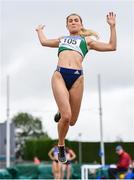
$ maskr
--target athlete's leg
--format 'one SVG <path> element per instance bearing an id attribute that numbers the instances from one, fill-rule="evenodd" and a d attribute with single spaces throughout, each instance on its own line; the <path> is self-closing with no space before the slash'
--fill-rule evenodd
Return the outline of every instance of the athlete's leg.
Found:
<path id="1" fill-rule="evenodd" d="M 59 110 L 61 115 L 61 118 L 58 124 L 58 134 L 59 138 L 58 145 L 64 145 L 64 140 L 68 130 L 70 121 L 71 119 L 71 109 L 69 101 L 69 93 L 66 87 L 63 79 L 60 73 L 56 71 L 53 76 L 52 79 L 52 88 L 55 99 Z"/>
<path id="2" fill-rule="evenodd" d="M 72 115 L 70 123 L 71 127 L 72 126 L 76 123 L 79 113 L 82 99 L 83 93 L 84 79 L 83 75 L 79 77 L 75 82 L 72 87 L 69 91 L 70 97 L 70 102 Z"/>

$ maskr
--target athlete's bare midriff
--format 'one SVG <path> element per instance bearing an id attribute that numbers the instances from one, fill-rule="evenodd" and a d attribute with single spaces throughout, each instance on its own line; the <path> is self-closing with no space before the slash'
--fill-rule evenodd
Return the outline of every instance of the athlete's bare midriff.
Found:
<path id="1" fill-rule="evenodd" d="M 72 69 L 82 69 L 82 64 L 83 58 L 78 52 L 70 50 L 64 50 L 62 53 L 61 51 L 59 55 L 58 66 Z"/>

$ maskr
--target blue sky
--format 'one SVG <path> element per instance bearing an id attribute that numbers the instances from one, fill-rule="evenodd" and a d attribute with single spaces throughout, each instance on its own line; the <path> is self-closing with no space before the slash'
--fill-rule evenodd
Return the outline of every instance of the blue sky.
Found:
<path id="1" fill-rule="evenodd" d="M 77 124 L 73 127 L 71 127 L 67 136 L 70 139 L 78 140 L 78 134 L 82 133 L 82 140 L 91 141 L 97 141 L 100 139 L 99 126 L 99 111 L 97 79 L 97 74 L 100 73 L 102 81 L 102 96 L 103 118 L 104 140 L 107 141 L 114 141 L 120 139 L 120 138 L 126 141 L 134 141 L 134 55 L 133 49 L 134 35 L 134 5 L 133 1 L 105 1 L 101 0 L 95 1 L 84 0 L 79 1 L 74 0 L 50 1 L 39 1 L 35 0 L 25 1 L 5 1 L 0 1 L 1 11 L 1 28 L 0 32 L 1 46 L 1 61 L 0 82 L 1 80 L 0 122 L 3 122 L 6 118 L 6 78 L 7 74 L 10 75 L 10 117 L 21 111 L 30 113 L 41 118 L 43 123 L 44 128 L 52 138 L 57 138 L 57 126 L 53 121 L 53 117 L 57 109 L 52 93 L 51 86 L 51 77 L 56 67 L 57 61 L 57 49 L 45 48 L 40 45 L 37 36 L 35 29 L 38 24 L 45 24 L 45 33 L 48 38 L 55 38 L 68 34 L 66 27 L 66 16 L 71 13 L 74 12 L 78 13 L 82 18 L 85 27 L 97 31 L 100 37 L 100 41 L 108 42 L 109 38 L 109 27 L 106 21 L 106 16 L 109 11 L 114 11 L 117 16 L 117 52 L 103 52 L 90 51 L 84 60 L 83 65 L 85 80 L 85 88 L 80 115 Z"/>

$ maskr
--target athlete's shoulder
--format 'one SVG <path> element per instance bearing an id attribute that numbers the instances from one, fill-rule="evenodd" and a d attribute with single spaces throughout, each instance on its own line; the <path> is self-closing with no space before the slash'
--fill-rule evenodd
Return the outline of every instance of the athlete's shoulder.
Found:
<path id="1" fill-rule="evenodd" d="M 94 38 L 90 36 L 86 36 L 85 38 L 86 42 L 90 42 L 96 40 Z"/>
<path id="2" fill-rule="evenodd" d="M 95 42 L 93 43 L 97 42 L 97 39 L 93 36 L 87 36 L 86 35 L 85 40 L 89 48 L 92 49 L 91 46 L 92 43 Z"/>

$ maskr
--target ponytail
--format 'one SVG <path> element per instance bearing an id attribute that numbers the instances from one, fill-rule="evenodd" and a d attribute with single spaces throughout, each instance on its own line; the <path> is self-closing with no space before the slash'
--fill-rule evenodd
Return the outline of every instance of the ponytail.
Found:
<path id="1" fill-rule="evenodd" d="M 98 38 L 99 40 L 99 37 L 97 33 L 92 30 L 88 29 L 82 28 L 80 32 L 79 33 L 80 36 L 95 36 L 97 40 Z"/>

